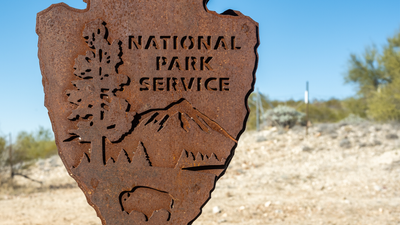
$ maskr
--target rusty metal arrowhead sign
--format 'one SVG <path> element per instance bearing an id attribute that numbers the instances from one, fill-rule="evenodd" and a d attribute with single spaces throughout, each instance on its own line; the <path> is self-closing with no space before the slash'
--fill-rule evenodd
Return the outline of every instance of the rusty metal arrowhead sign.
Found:
<path id="1" fill-rule="evenodd" d="M 45 104 L 48 109 L 60 155 L 69 173 L 78 183 L 88 201 L 95 209 L 103 224 L 191 224 L 200 214 L 202 208 L 210 198 L 216 182 L 223 174 L 232 158 L 239 138 L 244 130 L 248 115 L 247 98 L 253 89 L 257 64 L 258 23 L 236 11 L 229 10 L 220 15 L 207 9 L 207 0 L 178 0 L 170 1 L 148 0 L 86 0 L 88 7 L 84 10 L 73 9 L 63 3 L 53 5 L 37 15 L 37 33 L 39 37 L 39 56 L 45 94 Z"/>

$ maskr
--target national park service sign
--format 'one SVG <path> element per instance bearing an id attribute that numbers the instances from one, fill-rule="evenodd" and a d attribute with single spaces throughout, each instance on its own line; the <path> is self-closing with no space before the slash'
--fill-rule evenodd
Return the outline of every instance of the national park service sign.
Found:
<path id="1" fill-rule="evenodd" d="M 258 23 L 236 11 L 229 10 L 221 15 L 207 9 L 207 0 L 86 0 L 87 10 L 74 9 L 62 3 L 53 5 L 37 15 L 37 33 L 39 37 L 39 56 L 45 94 L 45 104 L 48 109 L 60 155 L 69 173 L 78 183 L 88 201 L 95 209 L 103 224 L 165 224 L 178 225 L 191 224 L 200 214 L 202 208 L 210 198 L 216 182 L 223 174 L 232 158 L 239 138 L 244 130 L 248 115 L 247 98 L 253 89 L 257 63 Z"/>

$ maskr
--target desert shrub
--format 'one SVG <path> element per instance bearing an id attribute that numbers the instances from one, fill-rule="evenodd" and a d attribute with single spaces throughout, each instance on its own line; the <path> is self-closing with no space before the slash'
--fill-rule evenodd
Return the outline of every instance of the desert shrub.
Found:
<path id="1" fill-rule="evenodd" d="M 349 115 L 349 116 L 341 120 L 340 123 L 351 124 L 360 124 L 368 121 L 367 119 L 363 118 L 358 115 L 352 114 Z"/>
<path id="2" fill-rule="evenodd" d="M 373 94 L 371 98 L 368 99 L 368 110 L 367 112 L 368 116 L 375 120 L 380 121 L 400 121 L 400 78 L 396 78 L 393 82 L 383 87 L 377 92 Z"/>
<path id="3" fill-rule="evenodd" d="M 395 33 L 395 35 L 387 39 L 387 43 L 382 48 L 382 49 L 374 47 L 367 47 L 364 54 L 360 57 L 356 55 L 352 54 L 349 63 L 349 68 L 345 76 L 345 82 L 355 84 L 358 90 L 358 96 L 362 98 L 358 102 L 353 99 L 349 99 L 351 102 L 348 107 L 352 108 L 351 104 L 362 110 L 361 111 L 352 113 L 363 117 L 367 116 L 377 121 L 400 121 L 400 36 L 400 31 Z"/>
<path id="4" fill-rule="evenodd" d="M 348 119 L 361 118 L 366 118 L 368 106 L 366 98 L 355 97 L 357 98 L 352 97 L 342 100 L 336 99 L 334 98 L 326 100 L 318 100 L 314 99 L 309 105 L 309 120 L 312 124 L 323 123 L 333 123 L 340 122 L 348 117 L 351 117 Z M 267 96 L 261 95 L 262 105 L 265 112 L 272 108 L 276 108 L 281 105 L 293 108 L 297 111 L 305 114 L 307 110 L 307 105 L 301 100 L 296 101 L 294 100 L 281 101 L 277 100 L 269 100 Z M 255 106 L 256 96 L 253 92 L 249 99 L 250 115 L 247 124 L 247 129 L 251 130 L 256 128 L 256 104 Z M 260 126 L 273 125 L 271 120 L 267 120 L 266 116 L 263 116 L 260 121 Z M 305 117 L 303 117 L 301 123 L 303 126 L 305 123 Z M 379 103 L 384 103 L 381 99 Z"/>
<path id="5" fill-rule="evenodd" d="M 266 120 L 270 125 L 275 126 L 287 127 L 290 128 L 297 124 L 295 123 L 300 123 L 305 114 L 297 111 L 293 108 L 288 106 L 280 105 L 272 109 L 268 110 L 262 118 Z"/>
<path id="6" fill-rule="evenodd" d="M 322 104 L 310 104 L 309 107 L 309 120 L 313 123 L 321 123 L 336 122 L 343 118 L 345 118 L 344 113 L 342 110 L 334 109 L 326 106 Z M 304 104 L 298 108 L 299 111 L 305 113 L 306 111 L 306 107 L 308 107 Z"/>
<path id="7" fill-rule="evenodd" d="M 349 111 L 342 105 L 342 101 L 337 99 L 333 98 L 325 101 L 317 100 L 313 100 L 309 105 L 309 120 L 313 123 L 326 123 L 337 122 L 347 117 L 349 113 Z M 301 112 L 306 113 L 307 107 L 306 103 L 301 103 L 296 109 Z"/>
<path id="8" fill-rule="evenodd" d="M 53 138 L 52 132 L 49 130 L 41 127 L 38 131 L 29 133 L 25 132 L 20 132 L 17 137 L 16 143 L 14 145 L 14 154 L 22 159 L 19 161 L 26 161 L 33 160 L 41 158 L 46 158 L 57 153 L 57 148 Z"/>
<path id="9" fill-rule="evenodd" d="M 367 102 L 365 98 L 359 98 L 349 97 L 351 98 L 347 98 L 341 101 L 342 103 L 343 108 L 350 112 L 349 116 L 352 114 L 362 118 L 366 118 L 367 116 L 367 111 L 368 107 Z"/>
<path id="10" fill-rule="evenodd" d="M 39 128 L 39 130 L 34 132 L 20 132 L 17 137 L 14 143 L 6 143 L 5 139 L 0 137 L 0 172 L 11 167 L 12 165 L 13 173 L 14 175 L 23 174 L 23 170 L 28 169 L 34 162 L 34 160 L 41 158 L 46 158 L 57 153 L 57 148 L 53 138 L 52 132 L 49 129 Z M 10 157 L 9 151 L 5 151 L 12 148 L 12 156 Z"/>

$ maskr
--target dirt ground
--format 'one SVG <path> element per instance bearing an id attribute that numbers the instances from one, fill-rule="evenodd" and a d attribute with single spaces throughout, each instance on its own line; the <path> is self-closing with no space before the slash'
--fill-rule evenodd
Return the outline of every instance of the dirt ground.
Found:
<path id="1" fill-rule="evenodd" d="M 386 225 L 400 224 L 400 125 L 363 123 L 358 125 L 334 124 L 323 124 L 312 127 L 306 139 L 304 128 L 296 127 L 288 131 L 271 128 L 258 132 L 247 132 L 242 136 L 234 158 L 225 175 L 218 182 L 210 200 L 203 209 L 203 213 L 193 224 L 198 225 L 233 224 L 251 225 L 264 224 L 288 224 L 305 225 L 324 224 L 351 225 L 355 224 L 376 225 Z M 19 177 L 14 183 L 19 187 L 14 190 L 4 187 L 0 191 L 0 225 L 82 225 L 101 224 L 95 212 L 87 203 L 84 195 L 67 173 L 57 156 L 38 162 L 30 172 L 33 178 L 43 181 L 43 186 Z"/>

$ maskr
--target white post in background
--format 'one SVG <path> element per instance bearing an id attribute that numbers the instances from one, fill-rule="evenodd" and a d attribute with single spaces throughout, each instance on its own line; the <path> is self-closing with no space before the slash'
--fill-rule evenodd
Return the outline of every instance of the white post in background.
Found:
<path id="1" fill-rule="evenodd" d="M 309 84 L 307 80 L 306 84 L 305 99 L 304 99 L 306 106 L 306 136 L 308 135 L 308 131 L 309 117 Z"/>

